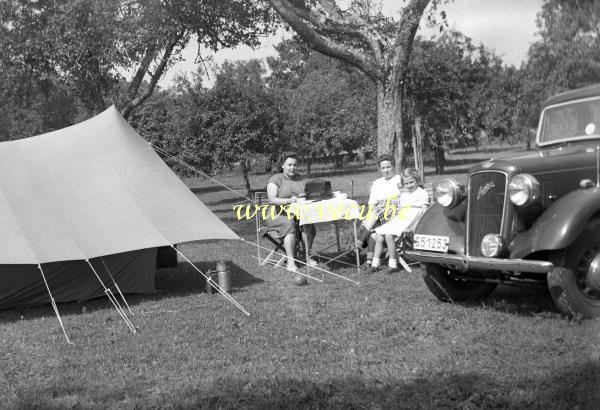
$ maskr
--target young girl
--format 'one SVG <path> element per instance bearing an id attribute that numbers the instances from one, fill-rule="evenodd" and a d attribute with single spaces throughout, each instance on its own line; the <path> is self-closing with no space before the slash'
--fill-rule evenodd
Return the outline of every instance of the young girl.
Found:
<path id="1" fill-rule="evenodd" d="M 402 185 L 402 190 L 400 196 L 396 215 L 389 221 L 375 229 L 376 235 L 376 241 L 372 265 L 372 269 L 378 269 L 381 263 L 380 259 L 383 250 L 384 242 L 387 244 L 389 256 L 388 264 L 391 270 L 397 269 L 397 264 L 398 260 L 394 236 L 399 236 L 405 231 L 409 230 L 427 208 L 429 202 L 429 198 L 427 192 L 419 186 L 419 175 L 413 168 L 407 168 L 401 173 Z"/>

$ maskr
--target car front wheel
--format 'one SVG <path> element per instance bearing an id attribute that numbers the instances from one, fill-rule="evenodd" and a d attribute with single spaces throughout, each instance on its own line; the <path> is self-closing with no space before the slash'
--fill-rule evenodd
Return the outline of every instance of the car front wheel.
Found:
<path id="1" fill-rule="evenodd" d="M 439 300 L 446 301 L 457 301 L 473 299 L 479 299 L 487 297 L 495 290 L 497 284 L 459 279 L 452 277 L 452 271 L 442 266 L 434 264 L 425 264 L 424 278 L 425 283 L 428 288 Z"/>
<path id="2" fill-rule="evenodd" d="M 548 284 L 551 296 L 557 308 L 561 313 L 571 316 L 581 315 L 585 318 L 593 318 L 600 317 L 600 278 L 598 262 L 600 253 L 600 219 L 596 219 L 589 223 L 580 236 L 566 251 L 564 267 L 557 267 L 548 274 Z"/>

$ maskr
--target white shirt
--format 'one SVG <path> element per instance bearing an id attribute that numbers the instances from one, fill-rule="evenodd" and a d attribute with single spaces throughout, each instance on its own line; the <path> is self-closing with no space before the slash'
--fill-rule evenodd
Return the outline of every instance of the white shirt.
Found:
<path id="1" fill-rule="evenodd" d="M 401 184 L 401 179 L 399 175 L 395 175 L 389 179 L 385 179 L 383 176 L 375 180 L 372 184 L 368 204 L 375 205 L 381 202 L 386 202 L 390 198 L 397 198 L 400 193 L 399 185 Z"/>
<path id="2" fill-rule="evenodd" d="M 411 227 L 422 214 L 423 211 L 421 206 L 429 204 L 429 197 L 427 191 L 420 187 L 418 187 L 412 192 L 401 192 L 399 203 L 400 209 L 396 216 L 389 221 L 375 229 L 376 233 L 383 235 L 394 235 L 398 236 Z"/>
<path id="3" fill-rule="evenodd" d="M 418 186 L 413 192 L 402 192 L 400 196 L 399 205 L 400 207 L 407 206 L 412 206 L 416 207 L 429 204 L 429 196 L 426 190 Z"/>

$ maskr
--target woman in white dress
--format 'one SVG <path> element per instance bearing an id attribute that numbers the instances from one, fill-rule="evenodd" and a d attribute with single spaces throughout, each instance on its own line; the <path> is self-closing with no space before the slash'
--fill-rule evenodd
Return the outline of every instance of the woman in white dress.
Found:
<path id="1" fill-rule="evenodd" d="M 361 224 L 356 245 L 360 247 L 364 247 L 369 237 L 371 236 L 373 227 L 382 222 L 386 205 L 388 201 L 397 199 L 400 192 L 401 181 L 400 176 L 394 173 L 393 160 L 391 156 L 387 155 L 378 156 L 378 166 L 381 177 L 377 179 L 372 183 L 368 202 L 369 211 L 366 217 Z M 367 252 L 367 265 L 370 265 L 373 256 L 372 252 Z"/>

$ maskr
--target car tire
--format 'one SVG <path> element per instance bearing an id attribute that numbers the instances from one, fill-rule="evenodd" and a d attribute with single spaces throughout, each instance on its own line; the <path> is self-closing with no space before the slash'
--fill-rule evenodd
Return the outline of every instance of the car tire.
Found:
<path id="1" fill-rule="evenodd" d="M 589 223 L 579 237 L 566 251 L 564 262 L 564 267 L 555 267 L 548 275 L 548 286 L 555 305 L 560 312 L 569 316 L 576 316 L 580 315 L 585 318 L 593 318 L 600 317 L 600 291 L 594 290 L 586 283 L 585 274 L 593 256 L 600 252 L 600 219 L 595 219 Z"/>
<path id="2" fill-rule="evenodd" d="M 450 274 L 452 271 L 442 266 L 434 264 L 425 264 L 424 275 L 424 281 L 429 290 L 441 301 L 457 301 L 487 298 L 495 289 L 498 284 L 484 282 L 470 281 L 452 278 Z"/>

